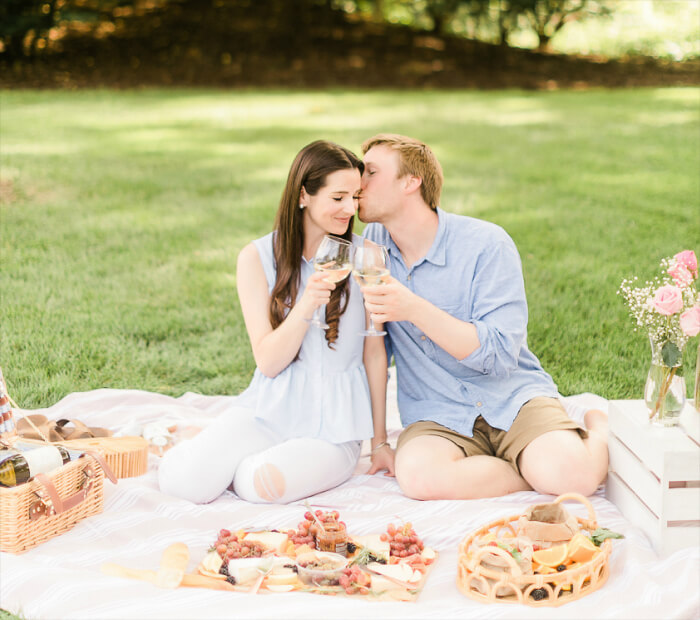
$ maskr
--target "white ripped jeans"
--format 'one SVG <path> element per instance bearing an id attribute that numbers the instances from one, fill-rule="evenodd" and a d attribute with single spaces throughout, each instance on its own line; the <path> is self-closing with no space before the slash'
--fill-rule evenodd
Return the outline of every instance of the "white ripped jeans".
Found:
<path id="1" fill-rule="evenodd" d="M 198 503 L 210 503 L 230 486 L 242 500 L 259 503 L 286 503 L 310 496 L 339 485 L 352 475 L 360 456 L 361 440 L 336 444 L 321 439 L 305 438 L 284 439 L 256 418 L 252 409 L 237 407 L 223 413 L 194 438 L 184 441 L 165 453 L 158 468 L 159 485 L 162 492 Z"/>

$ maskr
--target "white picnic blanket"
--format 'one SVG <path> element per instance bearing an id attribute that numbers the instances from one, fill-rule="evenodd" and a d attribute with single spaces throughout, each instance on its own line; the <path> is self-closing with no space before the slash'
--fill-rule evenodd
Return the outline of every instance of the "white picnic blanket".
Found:
<path id="1" fill-rule="evenodd" d="M 467 501 L 417 501 L 406 498 L 393 478 L 364 475 L 370 462 L 364 456 L 354 477 L 339 487 L 310 498 L 313 507 L 338 509 L 351 534 L 382 533 L 389 522 L 410 521 L 419 535 L 440 554 L 416 603 L 373 602 L 364 597 L 338 598 L 297 592 L 255 595 L 186 588 L 165 591 L 147 583 L 105 576 L 100 571 L 101 563 L 112 562 L 134 568 L 158 568 L 163 549 L 180 540 L 188 545 L 191 556 L 189 571 L 193 571 L 221 528 L 235 529 L 252 526 L 276 528 L 298 524 L 305 510 L 303 502 L 286 505 L 250 505 L 228 492 L 209 505 L 196 505 L 159 493 L 156 475 L 158 457 L 150 456 L 148 472 L 142 477 L 120 480 L 116 486 L 105 480 L 105 512 L 80 522 L 70 531 L 20 555 L 0 553 L 0 607 L 30 620 L 71 619 L 312 618 L 532 618 L 664 618 L 700 618 L 700 549 L 688 548 L 661 559 L 657 556 L 643 532 L 627 519 L 605 498 L 602 487 L 591 499 L 601 525 L 625 534 L 625 540 L 614 541 L 609 580 L 600 591 L 557 608 L 534 608 L 511 604 L 481 604 L 462 595 L 456 585 L 458 546 L 463 537 L 486 523 L 522 512 L 528 505 L 553 499 L 530 491 L 492 499 Z M 226 408 L 229 397 L 186 394 L 179 398 L 139 391 L 97 390 L 71 394 L 49 409 L 17 412 L 21 414 L 42 413 L 51 419 L 76 418 L 91 426 L 104 426 L 117 431 L 125 426 L 167 419 L 184 426 L 202 426 Z M 579 395 L 570 401 L 606 407 L 606 401 L 593 395 Z M 392 439 L 399 433 L 395 403 L 388 410 Z M 570 503 L 572 512 L 585 516 L 584 506 Z"/>

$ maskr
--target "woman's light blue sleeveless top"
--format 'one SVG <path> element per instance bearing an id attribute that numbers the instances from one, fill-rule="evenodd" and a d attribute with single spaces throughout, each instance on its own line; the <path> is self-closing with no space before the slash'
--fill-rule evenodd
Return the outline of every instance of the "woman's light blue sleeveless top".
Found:
<path id="1" fill-rule="evenodd" d="M 347 309 L 340 318 L 338 337 L 331 350 L 325 338 L 325 330 L 309 326 L 296 359 L 274 378 L 267 377 L 256 368 L 251 384 L 241 395 L 240 404 L 254 408 L 257 417 L 277 432 L 288 438 L 307 437 L 323 439 L 335 443 L 372 438 L 373 428 L 368 384 L 362 358 L 364 339 L 360 334 L 365 325 L 365 313 L 361 291 L 351 277 Z M 274 285 L 276 274 L 272 242 L 274 232 L 254 241 L 261 259 L 270 293 Z M 302 258 L 299 298 L 302 294 L 309 276 L 314 273 L 313 262 Z M 320 307 L 321 317 L 325 312 L 325 307 Z"/>

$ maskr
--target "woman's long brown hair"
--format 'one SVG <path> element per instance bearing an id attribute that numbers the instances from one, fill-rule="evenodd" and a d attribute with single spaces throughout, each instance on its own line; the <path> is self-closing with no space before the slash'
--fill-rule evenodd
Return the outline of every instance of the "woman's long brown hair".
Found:
<path id="1" fill-rule="evenodd" d="M 328 175 L 338 170 L 357 169 L 362 173 L 364 164 L 352 152 L 332 142 L 319 140 L 308 145 L 299 152 L 291 166 L 276 217 L 273 246 L 276 266 L 276 280 L 271 295 L 269 316 L 273 329 L 280 325 L 295 302 L 299 288 L 301 263 L 304 244 L 303 211 L 299 206 L 302 187 L 310 195 L 316 195 L 325 184 Z M 330 327 L 326 331 L 326 339 L 330 348 L 337 339 L 340 316 L 346 311 L 350 291 L 347 277 L 343 282 L 337 284 L 326 307 L 326 321 Z M 341 237 L 352 242 L 354 216 L 350 221 L 347 230 Z"/>

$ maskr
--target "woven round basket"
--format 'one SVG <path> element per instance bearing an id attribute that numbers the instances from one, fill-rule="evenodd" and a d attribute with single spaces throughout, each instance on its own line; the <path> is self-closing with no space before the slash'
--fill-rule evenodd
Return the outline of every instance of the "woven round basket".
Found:
<path id="1" fill-rule="evenodd" d="M 499 547 L 479 544 L 480 539 L 492 534 L 497 538 L 516 537 L 519 514 L 491 522 L 464 538 L 460 544 L 458 562 L 457 586 L 463 594 L 475 600 L 486 603 L 518 603 L 536 607 L 547 606 L 558 606 L 578 599 L 600 588 L 609 576 L 609 560 L 612 547 L 611 539 L 605 540 L 600 547 L 601 552 L 596 554 L 591 560 L 572 569 L 549 574 L 524 574 L 510 553 Z M 576 500 L 588 507 L 589 519 L 576 517 L 582 532 L 590 533 L 598 527 L 594 510 L 590 502 L 582 495 L 571 493 L 555 498 L 555 504 L 567 500 Z M 509 565 L 507 570 L 499 571 L 483 566 L 480 561 L 487 554 L 499 556 Z M 547 596 L 538 601 L 531 595 L 533 591 L 542 588 Z"/>

